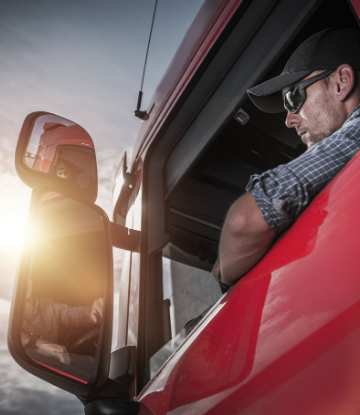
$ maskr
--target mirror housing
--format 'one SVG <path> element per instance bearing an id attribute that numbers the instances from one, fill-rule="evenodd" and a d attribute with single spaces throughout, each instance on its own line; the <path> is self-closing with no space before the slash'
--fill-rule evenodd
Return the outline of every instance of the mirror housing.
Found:
<path id="1" fill-rule="evenodd" d="M 82 200 L 92 203 L 96 201 L 98 190 L 97 168 L 95 151 L 93 142 L 90 136 L 83 128 L 69 120 L 46 112 L 33 112 L 26 117 L 20 132 L 15 154 L 15 166 L 18 175 L 23 182 L 31 188 L 42 185 L 53 186 L 61 190 L 61 192 Z"/>
<path id="2" fill-rule="evenodd" d="M 27 235 L 15 284 L 8 331 L 8 346 L 11 354 L 20 366 L 34 375 L 66 391 L 85 398 L 97 394 L 108 381 L 112 326 L 113 280 L 113 265 L 110 223 L 105 212 L 98 206 L 59 194 L 59 189 L 41 186 L 33 190 L 30 206 Z M 99 296 L 103 297 L 104 305 L 102 311 L 101 324 L 98 325 L 97 342 L 90 375 L 86 378 L 76 375 L 78 367 L 71 361 L 49 364 L 49 355 L 45 356 L 46 360 L 32 356 L 38 347 L 28 350 L 28 345 L 24 346 L 23 334 L 34 335 L 25 331 L 24 321 L 29 293 L 29 281 L 32 287 L 40 273 L 40 287 L 37 291 L 37 298 L 54 297 L 53 302 L 61 303 L 75 301 L 82 296 L 75 291 L 76 287 L 85 287 L 92 301 Z M 79 252 L 84 252 L 84 258 L 91 258 L 92 253 L 90 244 L 100 232 L 101 250 L 100 266 L 96 268 L 96 275 L 82 275 L 82 281 L 78 279 L 79 270 L 83 268 L 83 263 L 76 263 L 76 256 L 73 252 L 73 246 L 68 243 L 76 239 L 76 244 L 79 245 L 79 239 L 85 241 L 86 245 L 80 247 Z M 53 263 L 44 252 L 39 252 L 39 241 L 53 250 L 57 254 L 60 248 L 63 260 L 60 264 L 60 270 L 51 267 Z M 69 284 L 62 281 L 63 276 L 61 272 L 63 268 L 76 279 Z M 101 279 L 101 292 L 91 293 L 90 280 L 96 286 L 96 278 Z M 66 301 L 59 300 L 60 290 L 54 289 L 53 281 L 63 288 L 62 292 Z M 30 296 L 36 297 L 33 287 Z M 78 350 L 79 345 L 76 343 L 74 350 Z M 84 298 L 82 304 L 87 304 Z M 94 229 L 93 234 L 89 230 Z M 76 351 L 73 353 L 82 354 Z"/>

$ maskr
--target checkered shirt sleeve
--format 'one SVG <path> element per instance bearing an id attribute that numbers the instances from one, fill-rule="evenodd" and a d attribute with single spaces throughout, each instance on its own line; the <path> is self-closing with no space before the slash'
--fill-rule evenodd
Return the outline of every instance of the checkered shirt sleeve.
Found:
<path id="1" fill-rule="evenodd" d="M 351 114 L 342 127 L 332 135 L 310 148 L 301 156 L 285 165 L 281 165 L 260 175 L 252 175 L 246 188 L 254 197 L 257 204 L 261 209 L 263 217 L 269 226 L 275 233 L 279 233 L 293 223 L 312 200 L 350 160 L 360 149 L 360 105 Z"/>

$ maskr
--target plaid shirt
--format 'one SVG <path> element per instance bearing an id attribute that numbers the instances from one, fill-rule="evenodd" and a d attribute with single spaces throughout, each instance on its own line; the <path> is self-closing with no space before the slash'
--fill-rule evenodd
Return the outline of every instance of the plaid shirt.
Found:
<path id="1" fill-rule="evenodd" d="M 251 192 L 262 212 L 263 217 L 269 226 L 275 233 L 279 233 L 293 223 L 316 195 L 323 189 L 360 149 L 360 104 L 353 111 L 340 129 L 327 138 L 308 149 L 303 155 L 285 165 L 281 165 L 260 175 L 252 175 L 245 190 Z"/>

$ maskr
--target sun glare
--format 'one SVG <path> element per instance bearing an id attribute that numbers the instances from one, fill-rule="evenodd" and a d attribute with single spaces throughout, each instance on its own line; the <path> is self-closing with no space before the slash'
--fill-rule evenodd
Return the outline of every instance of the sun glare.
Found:
<path id="1" fill-rule="evenodd" d="M 26 228 L 28 204 L 24 195 L 20 198 L 12 199 L 1 202 L 0 209 L 0 249 L 8 251 L 9 250 L 20 250 L 24 240 Z"/>

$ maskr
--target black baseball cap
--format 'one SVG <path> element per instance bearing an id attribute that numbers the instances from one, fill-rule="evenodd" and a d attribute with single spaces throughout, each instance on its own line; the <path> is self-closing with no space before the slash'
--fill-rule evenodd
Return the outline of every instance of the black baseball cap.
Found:
<path id="1" fill-rule="evenodd" d="M 334 69 L 343 64 L 349 64 L 355 70 L 360 70 L 360 30 L 356 29 L 344 29 L 328 28 L 312 36 L 305 41 L 297 48 L 288 61 L 280 75 L 252 88 L 247 91 L 248 95 L 254 104 L 260 109 L 265 112 L 274 113 L 285 111 L 283 99 L 281 93 L 282 89 L 292 85 L 300 81 L 314 71 L 319 70 Z"/>

